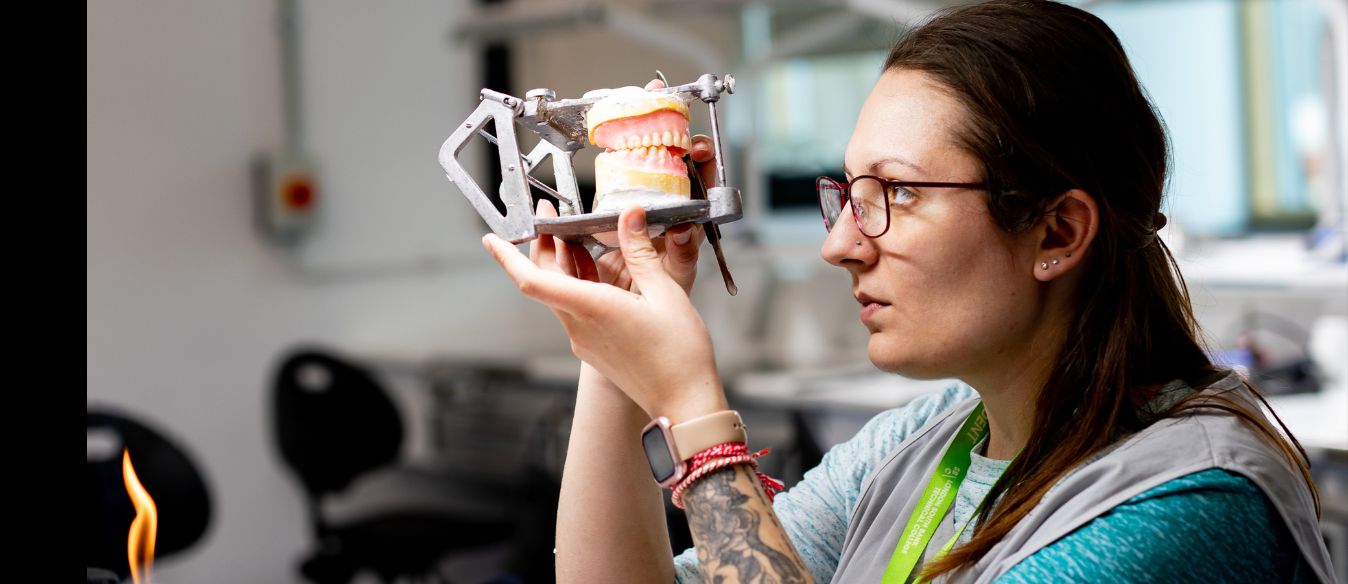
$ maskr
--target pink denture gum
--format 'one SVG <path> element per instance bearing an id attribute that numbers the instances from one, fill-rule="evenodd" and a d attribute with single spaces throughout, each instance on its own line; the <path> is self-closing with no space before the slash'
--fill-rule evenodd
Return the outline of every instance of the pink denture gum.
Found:
<path id="1" fill-rule="evenodd" d="M 633 148 L 641 146 L 667 146 L 680 156 L 691 146 L 688 131 L 687 119 L 678 112 L 670 110 L 662 110 L 638 116 L 619 119 L 604 123 L 594 130 L 594 144 L 609 150 Z"/>

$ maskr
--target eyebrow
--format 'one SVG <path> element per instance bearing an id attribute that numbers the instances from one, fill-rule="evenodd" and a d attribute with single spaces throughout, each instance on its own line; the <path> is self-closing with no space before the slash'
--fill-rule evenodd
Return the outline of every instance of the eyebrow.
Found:
<path id="1" fill-rule="evenodd" d="M 879 169 L 891 163 L 903 165 L 915 171 L 921 176 L 927 176 L 925 169 L 913 162 L 901 157 L 895 156 L 889 156 L 874 161 L 866 168 L 867 173 L 875 174 L 879 172 Z M 849 176 L 855 176 L 848 170 L 846 161 L 844 159 L 843 166 L 844 171 Z"/>

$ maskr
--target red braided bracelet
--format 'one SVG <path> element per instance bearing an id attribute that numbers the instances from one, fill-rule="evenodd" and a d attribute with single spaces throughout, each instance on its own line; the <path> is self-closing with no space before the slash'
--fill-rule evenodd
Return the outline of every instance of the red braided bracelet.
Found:
<path id="1" fill-rule="evenodd" d="M 747 464 L 753 469 L 770 501 L 774 498 L 775 494 L 783 489 L 784 484 L 757 470 L 757 458 L 768 453 L 767 448 L 755 453 L 750 453 L 743 442 L 730 442 L 711 447 L 698 453 L 689 461 L 687 475 L 672 490 L 672 501 L 677 508 L 684 509 L 682 495 L 693 483 L 707 475 L 720 469 L 739 464 Z"/>

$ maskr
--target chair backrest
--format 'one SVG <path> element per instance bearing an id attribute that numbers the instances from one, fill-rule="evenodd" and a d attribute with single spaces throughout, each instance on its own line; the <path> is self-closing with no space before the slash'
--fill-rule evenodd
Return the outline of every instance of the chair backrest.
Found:
<path id="1" fill-rule="evenodd" d="M 123 479 L 122 451 L 128 451 L 136 476 L 154 501 L 158 514 L 155 558 L 164 558 L 188 548 L 201 539 L 209 526 L 212 513 L 210 492 L 199 469 L 186 452 L 163 434 L 128 414 L 105 407 L 91 407 L 86 412 L 87 456 L 86 461 L 86 567 L 112 571 L 123 577 L 128 573 L 127 538 L 135 512 Z"/>
<path id="2" fill-rule="evenodd" d="M 355 477 L 396 460 L 403 440 L 403 427 L 399 413 L 385 391 L 368 371 L 333 354 L 319 349 L 307 348 L 288 353 L 276 372 L 273 387 L 273 428 L 283 460 L 295 472 L 310 494 L 316 497 L 345 489 Z"/>

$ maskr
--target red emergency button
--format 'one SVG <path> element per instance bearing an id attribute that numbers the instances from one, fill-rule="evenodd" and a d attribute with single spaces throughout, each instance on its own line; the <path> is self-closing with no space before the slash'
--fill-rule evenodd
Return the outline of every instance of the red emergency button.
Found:
<path id="1" fill-rule="evenodd" d="M 288 181 L 282 190 L 282 200 L 289 209 L 296 211 L 306 211 L 314 204 L 314 191 L 313 187 L 309 181 L 304 179 Z"/>

